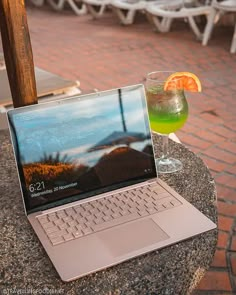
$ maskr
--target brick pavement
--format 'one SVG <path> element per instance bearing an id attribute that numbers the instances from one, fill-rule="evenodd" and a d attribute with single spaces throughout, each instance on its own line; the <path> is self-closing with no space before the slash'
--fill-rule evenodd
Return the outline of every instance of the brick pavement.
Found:
<path id="1" fill-rule="evenodd" d="M 203 92 L 199 94 L 187 94 L 190 107 L 190 115 L 187 123 L 184 128 L 177 133 L 181 141 L 200 156 L 210 169 L 215 179 L 218 193 L 219 227 L 219 236 L 217 248 L 211 267 L 194 293 L 195 295 L 208 294 L 216 295 L 236 294 L 236 149 L 236 55 L 230 55 L 229 48 L 234 28 L 220 27 L 215 30 L 208 47 L 203 47 L 197 42 L 186 24 L 177 22 L 171 32 L 167 34 L 154 33 L 144 16 L 140 15 L 133 26 L 121 27 L 116 19 L 109 11 L 101 20 L 93 21 L 89 15 L 78 17 L 68 11 L 61 13 L 56 13 L 47 8 L 39 9 L 28 7 L 28 14 L 35 64 L 44 69 L 70 79 L 79 80 L 84 93 L 91 92 L 94 88 L 101 90 L 144 81 L 145 74 L 150 71 L 168 69 L 182 71 L 190 71 L 196 73 L 202 81 L 203 87 Z"/>

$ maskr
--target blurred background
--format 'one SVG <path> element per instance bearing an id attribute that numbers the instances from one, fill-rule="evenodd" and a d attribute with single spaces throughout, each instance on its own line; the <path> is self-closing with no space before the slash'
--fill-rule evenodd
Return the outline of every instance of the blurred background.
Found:
<path id="1" fill-rule="evenodd" d="M 229 53 L 234 31 L 235 19 L 230 16 L 228 18 L 222 17 L 214 28 L 212 36 L 207 45 L 203 46 L 190 28 L 187 19 L 174 19 L 169 32 L 161 33 L 154 30 L 143 11 L 139 11 L 131 25 L 121 25 L 118 17 L 108 8 L 99 19 L 93 19 L 91 14 L 77 15 L 68 4 L 60 11 L 56 11 L 45 1 L 42 6 L 36 7 L 31 0 L 26 1 L 29 28 L 30 32 L 35 66 L 69 80 L 78 81 L 81 93 L 86 93 L 133 84 L 144 83 L 146 74 L 151 71 L 160 70 L 187 71 L 195 73 L 201 81 L 203 89 L 201 93 L 187 93 L 190 110 L 189 119 L 183 128 L 176 133 L 181 142 L 200 156 L 210 170 L 215 179 L 218 197 L 219 229 L 218 245 L 212 265 L 195 292 L 194 295 L 209 294 L 236 294 L 236 123 L 236 54 Z M 201 16 L 198 21 L 199 27 L 203 30 L 206 24 L 205 19 Z M 2 49 L 0 45 L 0 67 L 4 67 Z"/>

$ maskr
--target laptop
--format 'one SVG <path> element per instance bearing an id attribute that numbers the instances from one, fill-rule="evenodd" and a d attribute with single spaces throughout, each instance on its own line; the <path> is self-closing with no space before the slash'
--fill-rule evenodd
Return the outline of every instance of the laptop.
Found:
<path id="1" fill-rule="evenodd" d="M 69 281 L 103 269 L 140 255 L 175 243 L 212 229 L 217 226 L 165 183 L 157 178 L 152 141 L 144 89 L 143 85 L 134 85 L 126 87 L 19 108 L 8 111 L 7 115 L 26 215 L 35 232 L 60 276 L 63 281 Z"/>

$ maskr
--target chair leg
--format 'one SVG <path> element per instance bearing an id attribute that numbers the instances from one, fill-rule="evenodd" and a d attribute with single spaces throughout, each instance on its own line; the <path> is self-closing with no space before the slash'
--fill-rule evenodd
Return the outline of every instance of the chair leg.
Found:
<path id="1" fill-rule="evenodd" d="M 87 9 L 94 19 L 96 19 L 102 16 L 106 8 L 106 5 L 101 5 L 99 9 L 97 11 L 94 7 L 94 6 L 87 3 L 86 4 Z"/>
<path id="2" fill-rule="evenodd" d="M 206 46 L 209 40 L 214 26 L 214 22 L 217 12 L 217 10 L 213 8 L 212 9 L 210 13 L 207 18 L 207 22 L 206 26 L 204 30 L 202 44 L 204 46 Z"/>
<path id="3" fill-rule="evenodd" d="M 129 10 L 127 13 L 126 18 L 126 22 L 123 24 L 128 24 L 128 25 L 133 23 L 134 22 L 134 18 L 136 14 L 136 10 Z"/>
<path id="4" fill-rule="evenodd" d="M 169 18 L 163 17 L 161 21 L 157 16 L 151 14 L 147 14 L 150 21 L 156 28 L 159 32 L 164 33 L 165 33 L 169 32 L 171 24 L 172 24 L 173 19 L 171 18 Z"/>
<path id="5" fill-rule="evenodd" d="M 119 8 L 112 6 L 112 9 L 113 11 L 118 17 L 121 22 L 121 24 L 125 25 L 129 25 L 133 23 L 134 22 L 134 18 L 136 13 L 136 10 L 129 10 L 126 14 Z"/>
<path id="6" fill-rule="evenodd" d="M 87 9 L 85 4 L 82 4 L 81 8 L 77 8 L 79 7 L 75 4 L 74 0 L 67 0 L 68 3 L 71 7 L 74 12 L 78 15 L 82 15 L 87 13 Z"/>
<path id="7" fill-rule="evenodd" d="M 151 15 L 151 18 L 153 23 L 159 32 L 163 31 L 162 30 L 162 28 L 160 20 L 158 19 L 159 18 L 153 15 Z"/>
<path id="8" fill-rule="evenodd" d="M 193 16 L 189 16 L 188 19 L 189 24 L 191 28 L 195 34 L 198 40 L 202 40 L 202 34 L 199 29 L 195 21 Z"/>
<path id="9" fill-rule="evenodd" d="M 103 15 L 106 9 L 106 5 L 101 5 L 100 10 L 99 8 L 98 15 L 99 17 Z"/>
<path id="10" fill-rule="evenodd" d="M 154 25 L 154 30 L 155 28 L 155 26 L 153 20 L 153 16 L 149 13 L 146 11 L 145 10 L 145 14 L 148 21 L 153 27 Z"/>
<path id="11" fill-rule="evenodd" d="M 169 32 L 170 30 L 171 25 L 173 21 L 173 19 L 171 18 L 167 18 L 163 17 L 161 24 L 162 28 L 163 28 L 163 32 Z"/>
<path id="12" fill-rule="evenodd" d="M 236 23 L 235 26 L 234 33 L 231 45 L 230 52 L 230 53 L 234 54 L 232 53 L 236 53 Z"/>
<path id="13" fill-rule="evenodd" d="M 54 9 L 58 11 L 61 11 L 64 7 L 64 6 L 66 0 L 60 0 L 57 2 L 54 1 L 56 0 L 47 0 L 48 2 L 52 7 Z"/>

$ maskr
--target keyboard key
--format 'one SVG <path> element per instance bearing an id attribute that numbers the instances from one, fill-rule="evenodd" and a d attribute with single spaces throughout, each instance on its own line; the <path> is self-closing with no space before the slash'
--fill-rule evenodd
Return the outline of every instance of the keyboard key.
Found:
<path id="1" fill-rule="evenodd" d="M 97 209 L 99 208 L 94 208 L 90 210 L 89 211 L 91 215 L 97 215 L 95 214 L 99 213 L 101 212 Z"/>
<path id="2" fill-rule="evenodd" d="M 65 223 L 62 224 L 58 226 L 60 229 L 64 229 L 68 228 L 68 225 Z"/>
<path id="3" fill-rule="evenodd" d="M 47 235 L 50 239 L 60 237 L 61 236 L 59 232 L 53 232 L 51 233 L 47 233 Z"/>
<path id="4" fill-rule="evenodd" d="M 163 187 L 158 184 L 153 184 L 155 185 L 151 185 L 150 188 L 152 192 L 157 193 L 166 192 L 166 191 Z"/>
<path id="5" fill-rule="evenodd" d="M 84 204 L 82 204 L 81 207 L 83 208 L 85 212 L 88 212 L 95 207 L 92 206 L 92 204 L 86 203 Z"/>
<path id="6" fill-rule="evenodd" d="M 163 205 L 163 207 L 167 208 L 165 209 L 171 208 L 174 206 L 169 202 L 165 202 L 161 205 Z"/>
<path id="7" fill-rule="evenodd" d="M 67 233 L 69 234 L 63 235 L 63 238 L 66 240 L 64 241 L 69 241 L 74 239 L 74 237 L 71 233 Z"/>
<path id="8" fill-rule="evenodd" d="M 83 227 L 84 226 L 77 224 L 79 225 L 75 226 L 75 231 L 81 231 Z"/>
<path id="9" fill-rule="evenodd" d="M 47 222 L 49 223 L 44 223 L 43 225 L 44 229 L 47 229 L 51 227 L 54 227 L 54 223 L 52 222 Z"/>
<path id="10" fill-rule="evenodd" d="M 110 216 L 115 212 L 109 209 L 108 209 L 103 212 L 104 216 Z"/>
<path id="11" fill-rule="evenodd" d="M 91 233 L 94 231 L 90 228 L 84 228 L 86 229 L 82 229 L 82 232 L 86 235 Z"/>
<path id="12" fill-rule="evenodd" d="M 124 216 L 130 214 L 130 212 L 129 211 L 125 209 L 126 210 L 121 210 L 120 213 L 123 217 Z"/>
<path id="13" fill-rule="evenodd" d="M 117 213 L 112 214 L 113 219 L 115 219 L 121 217 L 121 214 L 119 212 L 115 212 Z"/>
<path id="14" fill-rule="evenodd" d="M 161 204 L 157 206 L 156 207 L 158 212 L 160 212 L 166 210 L 166 208 Z"/>
<path id="15" fill-rule="evenodd" d="M 83 235 L 82 231 L 75 231 L 77 232 L 73 232 L 73 236 L 76 238 L 84 236 Z"/>
<path id="16" fill-rule="evenodd" d="M 64 221 L 60 219 L 58 219 L 54 221 L 55 226 L 56 225 L 60 225 L 64 223 Z"/>
<path id="17" fill-rule="evenodd" d="M 67 231 L 63 229 L 64 230 L 60 230 L 53 232 L 47 234 L 49 238 L 61 237 L 69 232 L 67 232 Z"/>
<path id="18" fill-rule="evenodd" d="M 49 222 L 48 218 L 46 217 L 48 216 L 42 216 L 44 217 L 39 217 L 38 219 L 41 224 L 44 224 Z"/>
<path id="19" fill-rule="evenodd" d="M 100 219 L 104 216 L 103 212 L 96 212 L 98 213 L 94 214 L 95 217 Z"/>
<path id="20" fill-rule="evenodd" d="M 73 226 L 78 224 L 76 220 L 72 220 L 67 222 L 69 226 Z"/>
<path id="21" fill-rule="evenodd" d="M 94 220 L 95 216 L 87 214 L 85 217 L 86 222 L 89 222 Z"/>
<path id="22" fill-rule="evenodd" d="M 54 221 L 58 219 L 57 215 L 55 214 L 57 213 L 53 213 L 49 215 L 48 214 L 48 218 L 50 221 Z"/>
<path id="23" fill-rule="evenodd" d="M 67 216 L 64 210 L 60 210 L 62 211 L 59 211 L 56 213 L 58 217 L 58 218 L 62 218 Z"/>
<path id="24" fill-rule="evenodd" d="M 66 230 L 70 233 L 74 233 L 73 232 L 77 231 L 77 228 L 71 226 L 71 227 L 68 228 L 67 226 Z"/>
<path id="25" fill-rule="evenodd" d="M 84 212 L 84 210 L 82 206 L 78 205 L 74 207 L 74 208 L 76 212 L 77 213 Z"/>
<path id="26" fill-rule="evenodd" d="M 146 210 L 142 210 L 137 213 L 142 217 L 149 215 L 148 211 Z"/>
<path id="27" fill-rule="evenodd" d="M 138 211 L 137 208 L 133 207 L 132 206 L 129 210 L 130 213 L 136 213 Z"/>
<path id="28" fill-rule="evenodd" d="M 178 206 L 182 204 L 180 201 L 174 198 L 170 201 L 173 206 Z"/>
<path id="29" fill-rule="evenodd" d="M 91 226 L 90 225 L 91 223 L 86 224 L 88 223 L 82 223 L 84 224 L 80 224 L 80 227 L 82 230 L 87 228 Z"/>
<path id="30" fill-rule="evenodd" d="M 108 221 L 112 220 L 113 219 L 111 215 L 106 215 L 102 217 L 105 222 Z"/>
<path id="31" fill-rule="evenodd" d="M 52 238 L 51 241 L 54 246 L 60 244 L 64 242 L 64 239 L 62 237 L 58 237 L 56 238 Z"/>
<path id="32" fill-rule="evenodd" d="M 69 216 L 75 212 L 73 208 L 69 208 L 65 209 L 66 214 Z"/>
<path id="33" fill-rule="evenodd" d="M 152 207 L 153 208 L 148 208 L 147 211 L 149 214 L 154 214 L 158 212 L 156 208 Z"/>
<path id="34" fill-rule="evenodd" d="M 116 213 L 120 211 L 120 207 L 116 206 L 116 205 L 115 203 L 111 210 L 114 212 L 112 213 Z"/>
<path id="35" fill-rule="evenodd" d="M 68 222 L 73 220 L 72 217 L 68 216 L 67 216 L 63 218 L 64 222 Z"/>
<path id="36" fill-rule="evenodd" d="M 155 193 L 154 197 L 153 195 L 153 200 L 159 200 L 165 198 L 169 198 L 170 196 L 170 194 L 166 192 L 161 192 L 163 193 Z"/>
<path id="37" fill-rule="evenodd" d="M 94 218 L 94 223 L 97 225 L 105 222 L 104 221 L 102 218 L 96 218 L 95 220 Z"/>
<path id="38" fill-rule="evenodd" d="M 58 231 L 59 230 L 57 226 L 52 227 L 46 228 L 46 232 L 47 234 Z"/>

